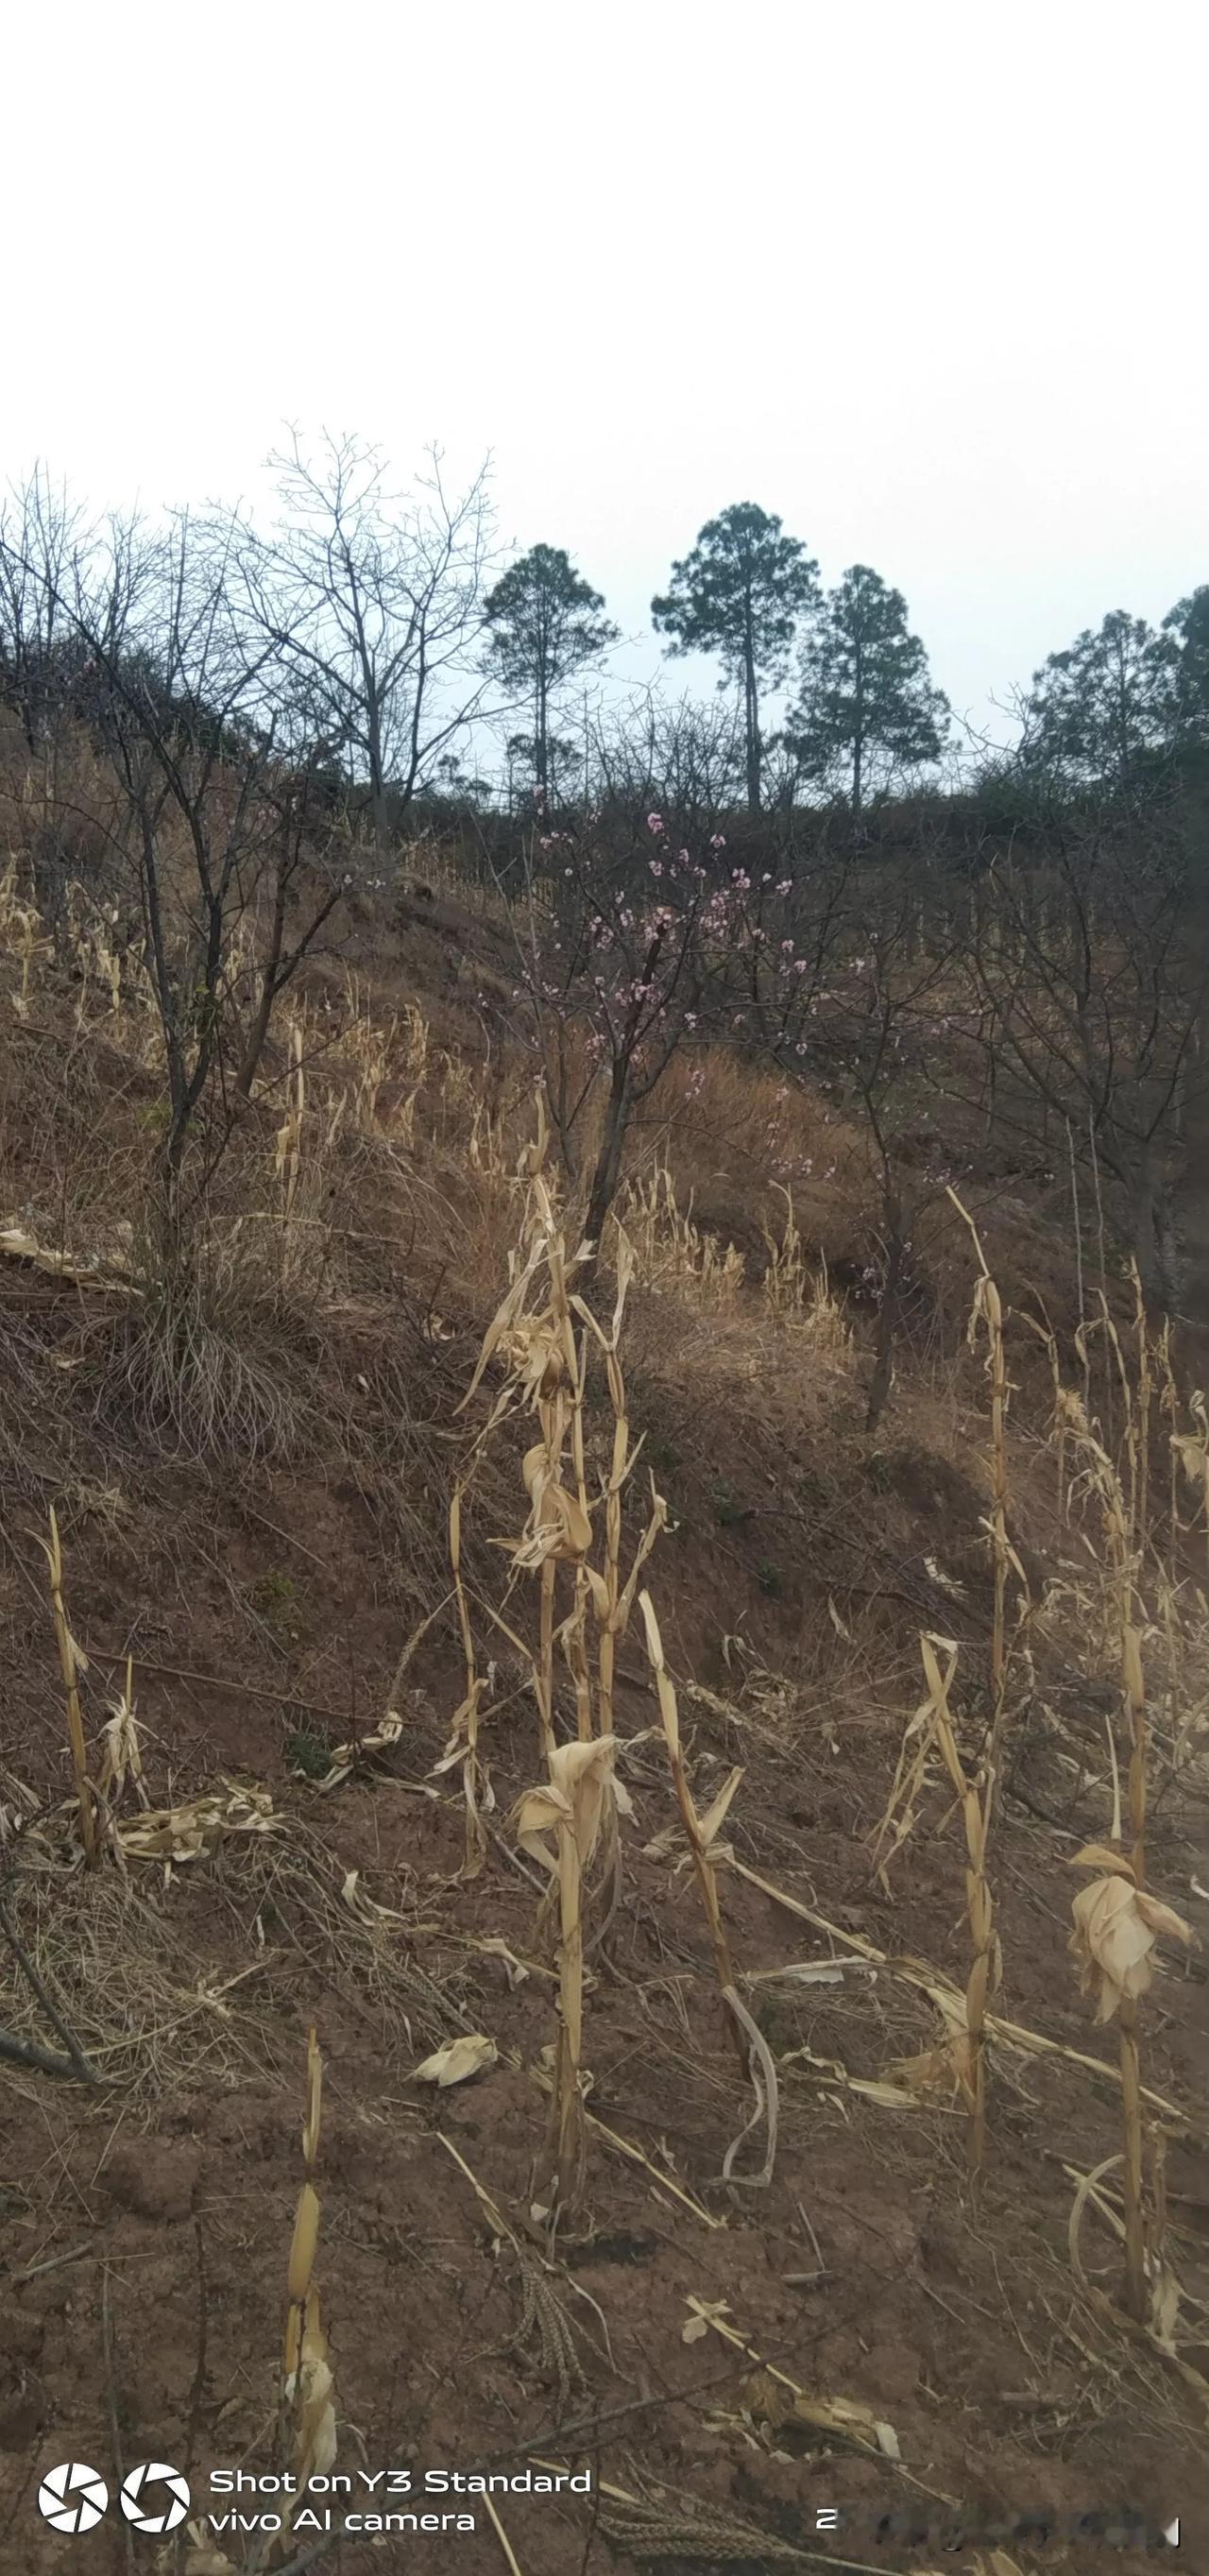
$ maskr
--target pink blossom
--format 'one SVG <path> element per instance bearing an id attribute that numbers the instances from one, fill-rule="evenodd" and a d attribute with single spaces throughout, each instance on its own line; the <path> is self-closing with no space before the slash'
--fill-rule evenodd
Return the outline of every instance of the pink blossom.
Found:
<path id="1" fill-rule="evenodd" d="M 661 834 L 666 828 L 663 818 L 657 812 L 650 812 L 646 818 L 648 829 L 655 834 Z"/>

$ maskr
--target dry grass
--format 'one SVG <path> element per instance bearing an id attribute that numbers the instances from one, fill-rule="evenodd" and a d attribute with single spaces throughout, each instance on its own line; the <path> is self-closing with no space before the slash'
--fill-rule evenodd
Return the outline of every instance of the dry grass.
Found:
<path id="1" fill-rule="evenodd" d="M 646 1179 L 636 1178 L 622 1192 L 619 1219 L 635 1249 L 643 1283 L 671 1292 L 711 1313 L 733 1307 L 745 1276 L 745 1259 L 732 1243 L 723 1244 L 720 1237 L 693 1224 L 691 1193 L 687 1208 L 680 1208 L 672 1175 L 666 1164 L 656 1164 Z"/>
<path id="2" fill-rule="evenodd" d="M 93 1784 L 90 1779 L 79 1693 L 79 1677 L 88 1664 L 72 1634 L 63 1597 L 63 1566 L 58 1524 L 53 1506 L 49 1514 L 50 1542 L 42 1542 L 47 1561 L 49 1593 L 66 1703 L 67 1730 L 75 1781 L 82 1846 L 86 1865 L 92 1868 L 96 1863 L 99 1849 Z"/>
<path id="3" fill-rule="evenodd" d="M 156 2104 L 204 2089 L 260 2081 L 268 2070 L 282 2071 L 274 2017 L 257 1985 L 272 1969 L 267 1957 L 232 1973 L 205 1966 L 192 1931 L 151 1898 L 152 1881 L 106 1866 L 81 1879 L 51 1857 L 39 1837 L 27 1845 L 8 1894 L 15 1922 L 41 1977 L 103 2083 L 131 2111 L 150 2113 Z M 24 2040 L 41 2041 L 45 2035 L 38 2007 L 0 1948 L 0 2021 Z M 4 2081 L 33 2097 L 38 2083 L 9 2069 Z"/>

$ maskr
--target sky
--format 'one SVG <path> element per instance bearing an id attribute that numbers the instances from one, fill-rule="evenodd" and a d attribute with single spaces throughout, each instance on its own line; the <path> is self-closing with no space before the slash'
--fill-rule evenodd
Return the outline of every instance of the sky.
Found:
<path id="1" fill-rule="evenodd" d="M 664 664 L 648 605 L 705 520 L 734 500 L 755 500 L 805 541 L 828 583 L 862 560 L 900 589 L 958 717 L 1003 736 L 995 710 L 1050 652 L 1118 606 L 1155 620 L 1209 573 L 1209 335 L 1205 334 L 1203 128 L 1209 13 L 1193 2 L 901 0 L 750 0 L 739 10 L 705 0 L 462 0 L 451 10 L 217 0 L 202 13 L 70 0 L 66 11 L 18 13 L 6 31 L 6 202 L 22 219 L 5 269 L 0 482 L 42 460 L 94 505 L 265 498 L 264 460 L 290 422 L 374 439 L 404 480 L 438 439 L 455 480 L 490 456 L 501 540 L 565 546 L 625 633 L 613 665 L 621 681 L 710 682 L 708 666 Z"/>

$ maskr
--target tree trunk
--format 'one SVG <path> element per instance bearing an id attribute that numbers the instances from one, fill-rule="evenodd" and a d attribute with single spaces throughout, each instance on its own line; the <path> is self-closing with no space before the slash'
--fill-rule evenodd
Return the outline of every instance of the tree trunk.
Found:
<path id="1" fill-rule="evenodd" d="M 536 784 L 540 791 L 543 804 L 548 801 L 548 700 L 544 674 L 539 671 L 537 689 L 535 756 Z"/>
<path id="2" fill-rule="evenodd" d="M 889 1397 L 893 1381 L 894 1349 L 905 1248 L 902 1232 L 901 1208 L 896 1196 L 889 1195 L 885 1213 L 887 1261 L 875 1343 L 875 1362 L 869 1388 L 865 1425 L 866 1434 L 876 1430 Z"/>
<path id="3" fill-rule="evenodd" d="M 262 969 L 260 991 L 254 1018 L 236 1080 L 236 1092 L 245 1099 L 250 1098 L 253 1081 L 261 1059 L 271 1020 L 284 941 L 286 890 L 284 872 L 279 868 L 276 887 L 269 950 Z"/>
<path id="4" fill-rule="evenodd" d="M 599 1254 L 604 1226 L 615 1197 L 620 1176 L 621 1162 L 631 1102 L 629 1066 L 624 1059 L 614 1061 L 604 1134 L 593 1175 L 585 1221 L 585 1234 Z"/>
<path id="5" fill-rule="evenodd" d="M 753 642 L 749 631 L 744 650 L 746 779 L 748 812 L 757 817 L 761 810 L 761 752 L 758 698 Z"/>
<path id="6" fill-rule="evenodd" d="M 371 682 L 367 696 L 367 728 L 370 781 L 370 805 L 375 858 L 383 862 L 389 855 L 389 840 L 386 784 L 383 768 L 380 711 L 376 695 Z"/>

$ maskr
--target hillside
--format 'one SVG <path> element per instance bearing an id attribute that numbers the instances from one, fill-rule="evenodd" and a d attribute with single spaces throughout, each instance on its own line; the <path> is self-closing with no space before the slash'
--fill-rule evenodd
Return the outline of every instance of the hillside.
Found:
<path id="1" fill-rule="evenodd" d="M 581 1213 L 517 1028 L 510 926 L 494 896 L 423 847 L 354 889 L 277 1006 L 249 1098 L 206 1174 L 187 1276 L 167 1271 L 146 1180 L 167 1123 L 160 1035 L 144 981 L 80 879 L 56 922 L 41 911 L 16 810 L 0 917 L 0 1313 L 6 1710 L 0 1728 L 0 2029 L 52 2053 L 71 2032 L 97 2082 L 0 2063 L 0 2556 L 28 2576 L 75 2563 L 33 2504 L 51 2464 L 171 2462 L 191 2481 L 194 2519 L 161 2546 L 108 2518 L 89 2541 L 88 2569 L 510 2568 L 527 2576 L 799 2566 L 967 2572 L 1143 2566 L 1133 2529 L 1010 2538 L 1017 2515 L 1182 2517 L 1184 2565 L 1209 2564 L 1206 1710 L 1209 1687 L 1204 1424 L 1115 1257 L 1101 1304 L 1076 1267 L 1067 1179 L 930 1106 L 927 1149 L 944 1167 L 902 1281 L 892 1381 L 873 1429 L 878 1213 L 854 1111 L 730 1046 L 685 1047 L 635 1117 L 601 1259 L 575 1264 Z M 1144 2320 L 1125 2314 L 1120 2013 L 1100 2022 L 1068 1949 L 1083 1846 L 1127 1843 L 1141 1691 L 1148 1717 L 1145 1883 L 1199 1938 L 1162 1937 L 1138 2002 L 1147 2225 Z M 591 2471 L 592 2491 L 393 2500 L 392 2510 L 472 2511 L 475 2531 L 377 2537 L 202 2530 L 215 2467 L 269 2476 L 303 2456 L 326 2470 Z M 537 1837 L 566 1857 L 580 1795 L 550 1803 L 550 1744 L 617 1741 L 583 1857 L 583 2187 L 552 2208 L 548 2126 L 579 1914 L 551 1907 Z M 322 2064 L 309 2386 L 277 2416 L 312 2030 Z M 492 2043 L 466 2082 L 416 2080 L 431 2055 L 472 2036 Z M 89 1792 L 75 1783 L 61 1658 L 74 1640 Z M 981 1257 L 1002 1303 L 1006 1421 L 996 1446 L 994 1298 L 975 1299 Z M 989 2019 L 970 2052 L 971 1908 Z M 998 1709 L 996 1798 L 978 1847 L 987 1730 Z M 986 2083 L 982 2172 L 968 2161 L 974 2068 Z M 713 1857 L 735 2016 L 707 1910 Z M 61 1549 L 60 1638 L 47 1580 L 52 1511 Z M 326 2337 L 337 2450 L 330 2456 L 319 2337 Z M 643 1589 L 667 1658 L 657 1693 Z M 696 1867 L 685 1817 L 708 1820 Z"/>

